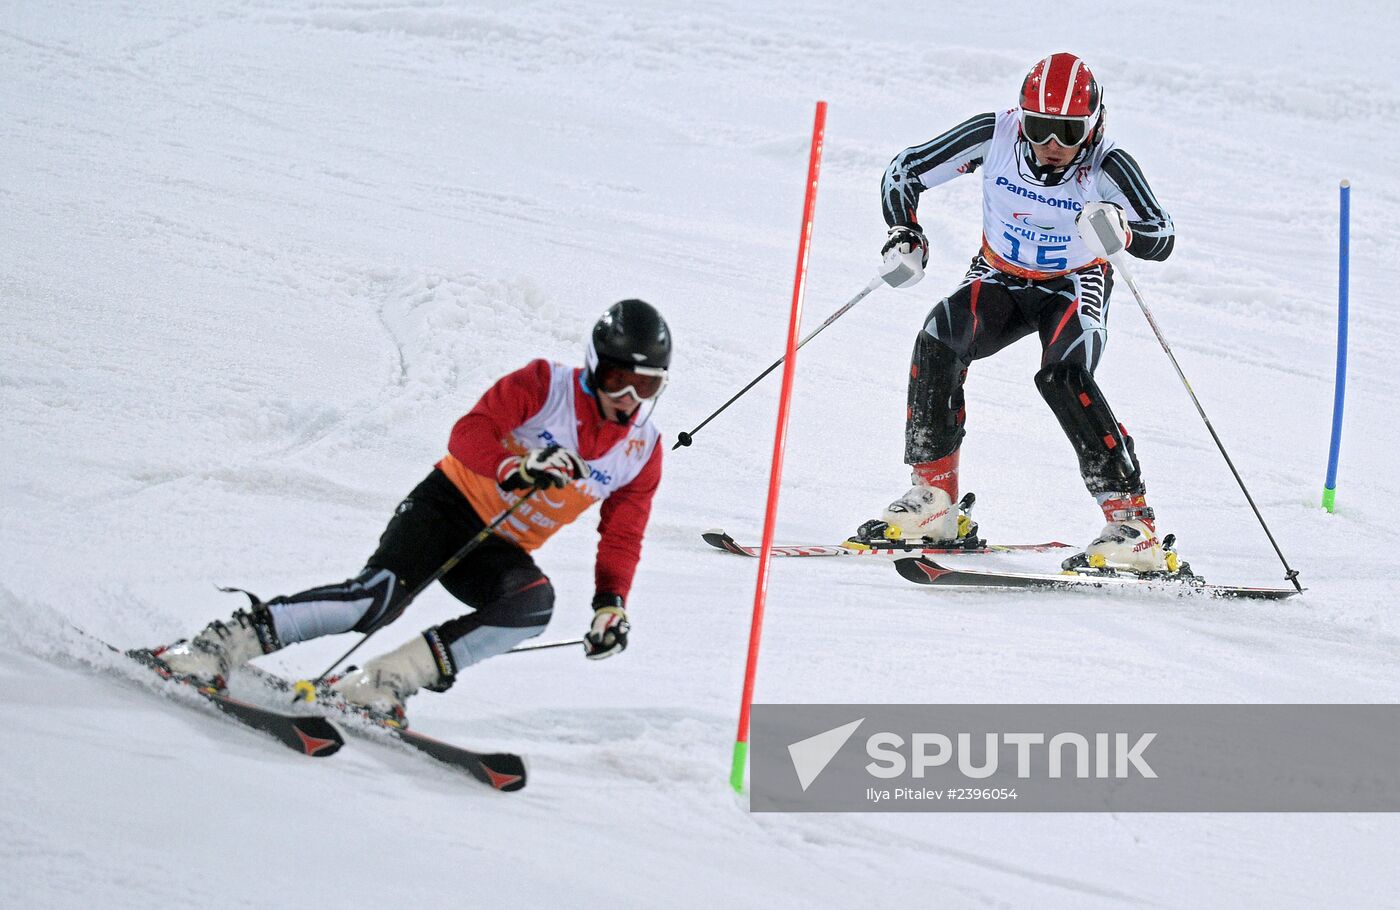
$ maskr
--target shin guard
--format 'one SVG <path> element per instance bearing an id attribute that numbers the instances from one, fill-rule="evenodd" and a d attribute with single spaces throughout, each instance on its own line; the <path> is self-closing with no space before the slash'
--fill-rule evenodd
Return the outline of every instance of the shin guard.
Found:
<path id="1" fill-rule="evenodd" d="M 917 337 L 911 362 L 906 419 L 906 443 L 905 462 L 912 465 L 936 461 L 956 451 L 964 435 L 965 408 L 962 387 L 966 377 L 966 367 L 951 348 L 921 330 Z"/>
<path id="2" fill-rule="evenodd" d="M 1035 377 L 1037 387 L 1075 449 L 1084 481 L 1090 492 L 1096 495 L 1110 492 L 1141 493 L 1145 491 L 1139 463 L 1135 455 L 1132 438 L 1115 418 L 1091 374 L 1082 366 L 1068 361 L 1042 368 Z"/>

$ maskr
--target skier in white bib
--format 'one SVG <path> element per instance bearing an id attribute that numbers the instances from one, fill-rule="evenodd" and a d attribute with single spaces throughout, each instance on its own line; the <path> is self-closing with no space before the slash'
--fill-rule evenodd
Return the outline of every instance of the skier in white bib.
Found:
<path id="1" fill-rule="evenodd" d="M 920 193 L 959 175 L 982 171 L 983 244 L 959 286 L 932 309 L 915 343 L 909 380 L 905 462 L 911 465 L 913 487 L 886 508 L 880 520 L 864 524 L 857 537 L 936 541 L 953 546 L 976 530 L 959 509 L 958 471 L 965 418 L 964 383 L 970 365 L 1035 332 L 1044 353 L 1034 382 L 1073 445 L 1085 483 L 1101 507 L 1106 525 L 1084 551 L 1066 562 L 1066 568 L 1123 569 L 1138 572 L 1176 571 L 1177 559 L 1159 540 L 1131 436 L 1111 411 L 1093 375 L 1105 348 L 1112 270 L 1086 219 L 1102 210 L 1129 253 L 1141 259 L 1164 260 L 1174 247 L 1174 228 L 1133 158 L 1106 137 L 1101 88 L 1084 62 L 1070 53 L 1057 53 L 1038 61 L 1023 81 L 1018 106 L 1004 112 L 979 114 L 927 143 L 907 149 L 895 157 L 882 179 L 883 212 L 890 229 L 884 246 L 886 281 L 904 288 L 921 279 L 929 248 L 916 216 Z"/>
<path id="2" fill-rule="evenodd" d="M 658 311 L 645 301 L 630 299 L 613 304 L 594 325 L 581 368 L 539 359 L 499 379 L 453 427 L 444 457 L 396 509 L 364 569 L 354 578 L 263 601 L 249 594 L 252 604 L 226 620 L 215 620 L 190 639 L 149 650 L 150 661 L 167 672 L 221 690 L 238 666 L 289 645 L 351 630 L 368 635 L 395 621 L 409 605 L 412 592 L 442 571 L 437 583 L 472 610 L 413 636 L 401 646 L 336 679 L 331 689 L 350 707 L 397 724 L 406 724 L 405 699 L 422 689 L 445 691 L 462 671 L 542 633 L 553 612 L 554 588 L 531 554 L 547 539 L 596 504 L 601 506 L 591 621 L 581 648 L 589 659 L 607 658 L 626 649 L 630 626 L 625 604 L 641 554 L 642 541 L 661 474 L 660 432 L 650 419 L 667 380 L 671 356 L 671 331 Z M 465 557 L 453 554 L 499 517 L 491 534 Z"/>

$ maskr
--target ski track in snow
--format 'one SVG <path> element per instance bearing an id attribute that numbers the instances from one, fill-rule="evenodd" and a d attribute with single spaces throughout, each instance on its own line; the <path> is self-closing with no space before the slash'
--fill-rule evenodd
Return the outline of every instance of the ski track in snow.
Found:
<path id="1" fill-rule="evenodd" d="M 1161 595 L 931 591 L 912 587 L 875 559 L 775 562 L 757 696 L 765 702 L 1395 702 L 1400 629 L 1392 594 L 1397 312 L 1382 297 L 1400 244 L 1380 215 L 1400 204 L 1387 141 L 1397 117 L 1396 11 L 1357 3 L 1066 7 L 1058 22 L 1024 28 L 1031 6 L 887 13 L 834 4 L 526 3 L 135 0 L 119 7 L 59 2 L 16 6 L 0 19 L 0 159 L 7 163 L 0 228 L 0 403 L 7 418 L 0 528 L 10 567 L 0 592 L 0 703 L 9 722 L 0 791 L 0 906 L 144 908 L 169 885 L 192 904 L 227 908 L 451 899 L 525 906 L 851 906 L 901 899 L 958 906 L 1377 906 L 1393 900 L 1395 819 L 1383 815 L 1075 814 L 750 815 L 725 786 L 756 565 L 708 550 L 697 536 L 707 526 L 758 539 L 778 381 L 763 383 L 668 460 L 635 590 L 633 649 L 594 666 L 560 652 L 496 659 L 413 707 L 418 727 L 454 742 L 523 752 L 533 779 L 522 794 L 492 794 L 417 756 L 352 740 L 336 758 L 311 763 L 140 679 L 142 674 L 73 631 L 74 624 L 123 646 L 173 640 L 237 605 L 212 583 L 277 594 L 354 573 L 395 504 L 441 454 L 452 423 L 494 378 L 538 355 L 577 363 L 591 322 L 611 300 L 637 295 L 659 304 L 678 338 L 674 376 L 657 418 L 673 440 L 776 357 L 783 343 L 812 101 L 832 103 L 806 309 L 812 327 L 866 283 L 884 233 L 875 187 L 890 157 L 979 111 L 1008 107 L 1029 63 L 1062 46 L 1085 55 L 1105 85 L 1110 129 L 1142 166 L 1180 230 L 1174 258 L 1133 272 L 1188 376 L 1309 593 L 1277 605 Z M 907 293 L 880 289 L 801 354 L 778 537 L 797 542 L 837 540 L 903 488 L 902 424 L 908 351 L 924 313 L 955 283 L 978 242 L 979 187 L 968 179 L 929 191 L 920 214 L 933 246 L 928 281 Z M 1100 381 L 1136 437 L 1156 509 L 1196 569 L 1213 580 L 1279 585 L 1283 573 L 1128 291 L 1120 281 Z M 964 471 L 984 532 L 998 540 L 1087 540 L 1099 527 L 1058 427 L 1031 387 L 1039 353 L 1026 341 L 971 370 Z M 1354 181 L 1351 366 L 1338 515 L 1317 509 L 1331 416 L 1337 179 Z M 580 634 L 592 588 L 592 521 L 540 552 L 561 597 L 547 639 Z M 349 646 L 340 638 L 293 647 L 263 661 L 290 676 L 316 672 Z M 366 652 L 457 614 L 454 601 L 435 590 Z M 996 564 L 1035 571 L 1046 558 L 1020 554 Z"/>

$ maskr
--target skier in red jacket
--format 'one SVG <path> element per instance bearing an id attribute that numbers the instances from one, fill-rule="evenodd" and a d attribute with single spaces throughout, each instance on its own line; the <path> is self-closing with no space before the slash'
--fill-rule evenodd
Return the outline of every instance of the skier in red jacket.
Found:
<path id="1" fill-rule="evenodd" d="M 439 579 L 444 588 L 474 610 L 424 632 L 334 682 L 332 687 L 352 706 L 404 721 L 404 700 L 421 688 L 445 691 L 464 668 L 506 651 L 543 631 L 552 613 L 555 592 L 530 552 L 596 502 L 601 504 L 592 622 L 584 640 L 586 656 L 597 659 L 617 654 L 627 646 L 629 627 L 625 604 L 632 583 L 653 498 L 661 477 L 660 433 L 649 419 L 667 380 L 671 350 L 670 330 L 658 312 L 642 300 L 624 300 L 612 306 L 593 327 L 583 369 L 537 360 L 499 379 L 452 429 L 447 454 L 397 508 L 362 572 L 345 581 L 253 604 L 209 625 L 191 639 L 153 651 L 169 672 L 222 688 L 229 673 L 244 662 L 297 642 L 349 631 L 370 633 L 394 621 L 406 607 L 407 593 L 432 576 L 460 547 L 527 494 L 527 499 L 479 546 Z"/>

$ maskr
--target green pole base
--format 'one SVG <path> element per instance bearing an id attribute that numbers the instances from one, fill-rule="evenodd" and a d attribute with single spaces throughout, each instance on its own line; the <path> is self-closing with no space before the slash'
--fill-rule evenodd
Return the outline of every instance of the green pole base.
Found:
<path id="1" fill-rule="evenodd" d="M 744 781 L 747 762 L 748 742 L 736 741 L 733 752 L 730 777 L 729 783 L 736 793 L 742 793 L 744 788 Z"/>
<path id="2" fill-rule="evenodd" d="M 1335 500 L 1336 492 L 1335 488 L 1328 488 L 1324 487 L 1322 502 L 1322 507 L 1330 513 L 1335 513 Z"/>

